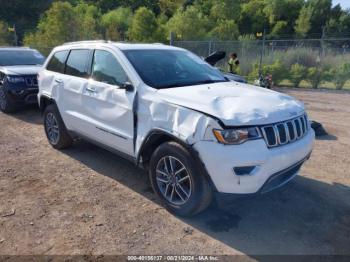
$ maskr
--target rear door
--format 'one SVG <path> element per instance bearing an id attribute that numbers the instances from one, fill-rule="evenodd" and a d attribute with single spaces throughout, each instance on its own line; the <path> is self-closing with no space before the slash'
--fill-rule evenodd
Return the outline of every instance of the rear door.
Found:
<path id="1" fill-rule="evenodd" d="M 91 58 L 93 53 L 93 49 L 71 49 L 67 58 L 65 68 L 64 75 L 63 75 L 55 80 L 60 87 L 57 101 L 60 112 L 68 129 L 84 134 L 90 132 L 86 129 L 89 128 L 89 120 L 84 112 L 82 95 L 87 86 L 90 74 Z"/>
<path id="2" fill-rule="evenodd" d="M 123 84 L 130 81 L 129 77 L 124 69 L 122 64 L 118 58 L 118 54 L 113 50 L 105 49 L 94 50 L 91 68 L 91 76 L 82 93 L 82 101 L 81 103 L 85 116 L 88 120 L 90 126 L 85 129 L 88 136 L 101 143 L 129 155 L 134 155 L 133 144 L 134 126 L 133 103 L 135 92 L 120 88 Z"/>
<path id="3" fill-rule="evenodd" d="M 65 67 L 65 63 L 69 53 L 69 50 L 63 50 L 61 51 L 57 51 L 52 54 L 46 66 L 45 70 L 39 71 L 39 84 L 41 95 L 51 97 L 56 99 L 57 94 L 58 90 L 56 90 L 62 86 L 62 78 L 64 73 Z"/>

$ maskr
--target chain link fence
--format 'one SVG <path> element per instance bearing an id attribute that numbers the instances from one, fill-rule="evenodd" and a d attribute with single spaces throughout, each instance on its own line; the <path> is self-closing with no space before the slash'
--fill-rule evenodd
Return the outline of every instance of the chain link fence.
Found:
<path id="1" fill-rule="evenodd" d="M 295 63 L 303 66 L 307 69 L 311 68 L 326 69 L 330 72 L 341 68 L 345 64 L 350 63 L 350 38 L 339 38 L 335 39 L 304 39 L 282 40 L 265 40 L 219 41 L 173 41 L 173 45 L 187 49 L 204 58 L 215 51 L 225 51 L 227 55 L 225 59 L 219 62 L 217 66 L 225 70 L 227 69 L 228 57 L 230 53 L 237 53 L 240 61 L 240 74 L 251 80 L 258 77 L 257 69 L 262 55 L 262 65 L 269 65 L 273 64 L 277 61 L 281 62 L 285 69 L 289 70 Z M 328 80 L 321 81 L 320 87 L 324 87 L 335 88 L 336 79 L 332 79 L 328 76 Z M 350 71 L 348 74 L 348 80 L 343 87 L 350 89 Z M 302 84 L 307 88 L 310 84 L 306 75 Z M 286 81 L 281 82 L 286 85 L 291 85 Z"/>
<path id="2" fill-rule="evenodd" d="M 345 82 L 341 87 L 345 89 L 350 89 L 350 38 L 325 39 L 304 39 L 282 40 L 253 40 L 231 41 L 173 41 L 173 45 L 187 49 L 195 53 L 203 58 L 216 51 L 225 51 L 227 55 L 226 58 L 219 62 L 216 66 L 224 70 L 228 70 L 228 57 L 230 53 L 237 53 L 240 61 L 240 75 L 244 76 L 251 82 L 258 78 L 258 70 L 261 57 L 262 55 L 262 67 L 272 65 L 278 61 L 285 68 L 286 73 L 279 85 L 288 86 L 295 86 L 289 77 L 294 73 L 290 70 L 294 64 L 302 65 L 305 70 L 300 86 L 305 87 L 309 87 L 313 86 L 314 79 L 311 79 L 307 72 L 315 68 L 318 73 L 312 75 L 321 80 L 317 87 L 332 88 L 339 87 L 339 82 Z M 53 47 L 39 46 L 30 46 L 40 51 L 43 55 L 48 56 Z M 278 72 L 271 72 L 275 80 L 281 79 L 280 73 L 277 69 Z"/>

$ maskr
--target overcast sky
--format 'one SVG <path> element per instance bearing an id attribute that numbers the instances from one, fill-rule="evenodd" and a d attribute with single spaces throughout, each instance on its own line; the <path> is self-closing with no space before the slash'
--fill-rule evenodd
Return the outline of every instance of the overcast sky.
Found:
<path id="1" fill-rule="evenodd" d="M 350 0 L 333 0 L 333 5 L 335 5 L 339 3 L 340 3 L 343 9 L 345 9 L 350 8 Z"/>

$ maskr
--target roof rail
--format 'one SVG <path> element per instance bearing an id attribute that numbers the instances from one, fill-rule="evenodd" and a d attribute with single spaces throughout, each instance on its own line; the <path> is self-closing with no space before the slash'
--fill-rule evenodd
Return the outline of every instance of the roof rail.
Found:
<path id="1" fill-rule="evenodd" d="M 110 41 L 104 40 L 87 40 L 83 41 L 79 41 L 67 42 L 62 45 L 65 45 L 79 44 L 90 43 L 107 43 Z"/>

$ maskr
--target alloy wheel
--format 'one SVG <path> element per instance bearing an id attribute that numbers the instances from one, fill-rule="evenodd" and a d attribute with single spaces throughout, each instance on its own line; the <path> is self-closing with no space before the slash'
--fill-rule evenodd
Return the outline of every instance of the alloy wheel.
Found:
<path id="1" fill-rule="evenodd" d="M 54 145 L 58 143 L 60 134 L 59 133 L 59 129 L 58 122 L 54 114 L 53 113 L 49 113 L 46 115 L 45 122 L 45 126 L 48 138 L 51 144 L 55 144 Z"/>
<path id="2" fill-rule="evenodd" d="M 180 160 L 175 157 L 171 156 L 165 156 L 158 161 L 156 169 L 156 180 L 159 190 L 165 199 L 172 204 L 177 205 L 182 205 L 186 203 L 190 197 L 192 192 L 192 180 L 190 175 L 184 164 Z"/>

